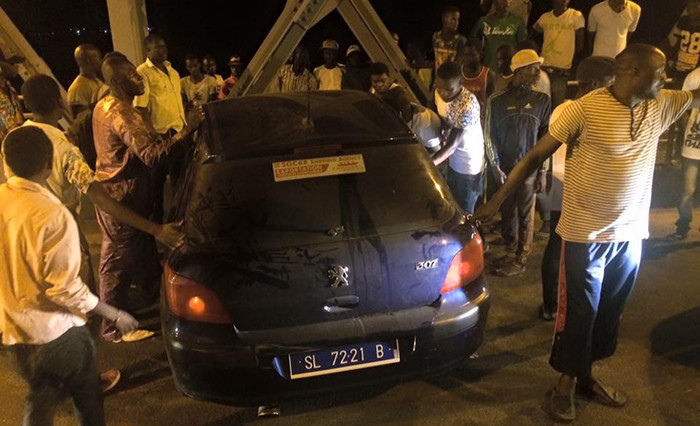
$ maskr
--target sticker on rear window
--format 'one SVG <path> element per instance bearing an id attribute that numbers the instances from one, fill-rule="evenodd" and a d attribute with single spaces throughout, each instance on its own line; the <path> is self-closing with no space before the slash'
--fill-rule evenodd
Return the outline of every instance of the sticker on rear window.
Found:
<path id="1" fill-rule="evenodd" d="M 327 176 L 362 173 L 366 172 L 365 165 L 362 154 L 352 155 L 318 158 L 293 160 L 272 163 L 275 182 L 304 179 Z"/>

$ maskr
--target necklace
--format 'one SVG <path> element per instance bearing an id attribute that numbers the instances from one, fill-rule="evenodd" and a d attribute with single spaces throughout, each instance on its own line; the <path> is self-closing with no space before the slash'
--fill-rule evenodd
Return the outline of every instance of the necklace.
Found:
<path id="1" fill-rule="evenodd" d="M 636 141 L 639 137 L 644 123 L 647 119 L 649 107 L 649 102 L 645 100 L 636 106 L 630 107 L 621 102 L 613 91 L 611 86 L 607 88 L 607 89 L 611 96 L 620 103 L 630 109 L 631 120 L 630 127 L 630 136 L 632 141 Z M 641 119 L 639 121 L 635 121 L 635 109 L 638 107 L 643 108 Z"/>

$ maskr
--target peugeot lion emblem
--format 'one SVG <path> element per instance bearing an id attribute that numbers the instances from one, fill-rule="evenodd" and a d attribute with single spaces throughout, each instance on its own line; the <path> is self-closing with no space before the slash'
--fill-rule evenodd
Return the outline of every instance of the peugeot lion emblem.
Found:
<path id="1" fill-rule="evenodd" d="M 328 270 L 328 275 L 331 282 L 331 287 L 336 287 L 349 286 L 349 268 L 343 266 L 337 265 Z"/>

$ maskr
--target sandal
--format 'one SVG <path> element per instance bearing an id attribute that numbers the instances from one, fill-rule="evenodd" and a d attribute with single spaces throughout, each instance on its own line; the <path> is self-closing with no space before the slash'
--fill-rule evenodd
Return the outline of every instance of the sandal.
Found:
<path id="1" fill-rule="evenodd" d="M 619 408 L 624 406 L 627 401 L 627 397 L 621 392 L 614 388 L 605 385 L 597 378 L 590 376 L 589 377 L 578 381 L 576 391 L 583 396 L 610 407 Z"/>
<path id="2" fill-rule="evenodd" d="M 572 422 L 576 417 L 576 411 L 574 394 L 573 390 L 567 395 L 561 395 L 557 392 L 556 388 L 552 388 L 546 395 L 546 399 L 541 408 L 556 422 L 565 423 Z"/>
<path id="3" fill-rule="evenodd" d="M 552 312 L 545 309 L 544 305 L 541 305 L 539 309 L 538 317 L 544 321 L 548 321 L 546 322 L 553 321 L 556 317 L 556 310 Z"/>

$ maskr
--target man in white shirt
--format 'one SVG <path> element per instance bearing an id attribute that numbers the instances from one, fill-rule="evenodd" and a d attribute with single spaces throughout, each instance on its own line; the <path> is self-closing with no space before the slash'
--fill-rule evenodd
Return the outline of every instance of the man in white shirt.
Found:
<path id="1" fill-rule="evenodd" d="M 440 118 L 434 111 L 417 104 L 410 102 L 406 92 L 402 87 L 398 86 L 379 94 L 380 98 L 392 107 L 408 125 L 423 146 L 430 155 L 437 153 L 441 149 L 442 129 L 442 123 Z"/>
<path id="2" fill-rule="evenodd" d="M 77 226 L 70 211 L 43 185 L 51 173 L 53 150 L 51 142 L 42 130 L 33 126 L 15 128 L 2 142 L 5 161 L 14 174 L 6 184 L 0 185 L 0 269 L 0 330 L 4 344 L 11 347 L 17 369 L 29 385 L 29 393 L 25 403 L 24 426 L 53 425 L 53 413 L 65 391 L 72 397 L 77 416 L 83 426 L 105 426 L 103 401 L 100 389 L 94 343 L 86 326 L 87 313 L 92 312 L 112 322 L 121 334 L 135 330 L 138 324 L 132 316 L 100 301 L 79 278 L 81 259 Z"/>
<path id="3" fill-rule="evenodd" d="M 318 82 L 319 90 L 341 90 L 342 80 L 345 70 L 344 65 L 337 63 L 338 56 L 339 44 L 334 40 L 329 39 L 324 41 L 321 48 L 323 52 L 324 64 L 314 69 L 314 75 Z"/>
<path id="4" fill-rule="evenodd" d="M 181 83 L 183 99 L 187 110 L 193 106 L 200 105 L 217 99 L 219 87 L 215 78 L 203 72 L 200 58 L 193 54 L 188 54 L 185 59 L 185 65 L 190 75 L 181 79 Z"/>
<path id="5" fill-rule="evenodd" d="M 205 55 L 203 58 L 202 65 L 205 73 L 215 78 L 217 85 L 217 96 L 224 82 L 223 77 L 219 74 L 216 73 L 217 67 L 215 59 L 210 55 Z"/>
<path id="6" fill-rule="evenodd" d="M 626 48 L 629 39 L 636 30 L 641 14 L 641 7 L 637 4 L 631 1 L 625 0 L 607 0 L 596 5 L 591 9 L 588 22 L 588 30 L 589 46 L 593 46 L 592 56 L 605 56 L 614 58 Z"/>
<path id="7" fill-rule="evenodd" d="M 700 168 L 700 110 L 696 108 L 691 111 L 687 125 L 681 153 L 683 164 L 683 185 L 680 202 L 678 208 L 679 214 L 679 218 L 676 224 L 676 231 L 668 236 L 666 240 L 673 241 L 681 241 L 686 239 L 689 232 L 693 214 L 693 200 L 697 188 L 698 172 Z M 700 67 L 687 75 L 682 90 L 695 90 L 700 89 Z"/>
<path id="8" fill-rule="evenodd" d="M 544 38 L 543 42 L 542 53 L 544 60 L 542 68 L 550 76 L 552 104 L 554 108 L 563 102 L 565 98 L 573 61 L 575 54 L 583 50 L 585 38 L 585 20 L 582 13 L 577 10 L 568 7 L 570 0 L 553 0 L 553 10 L 542 15 L 533 27 L 536 31 L 542 33 Z"/>
<path id="9" fill-rule="evenodd" d="M 439 165 L 449 159 L 447 182 L 457 202 L 467 214 L 472 214 L 478 199 L 483 189 L 485 148 L 481 124 L 480 105 L 474 94 L 463 88 L 461 84 L 462 75 L 460 66 L 450 60 L 441 65 L 437 72 L 435 100 L 438 113 L 447 126 L 446 135 L 446 144 L 433 157 L 434 164 Z"/>
<path id="10" fill-rule="evenodd" d="M 80 72 L 67 91 L 67 99 L 74 115 L 78 115 L 83 110 L 92 108 L 106 93 L 108 88 L 102 80 L 101 69 L 102 55 L 98 48 L 89 44 L 82 44 L 77 47 L 74 53 L 75 60 L 79 67 Z"/>
<path id="11" fill-rule="evenodd" d="M 168 60 L 168 48 L 163 38 L 156 34 L 150 34 L 144 40 L 147 51 L 147 60 L 136 68 L 143 78 L 144 86 L 144 94 L 134 98 L 134 105 L 140 112 L 156 133 L 164 137 L 172 136 L 183 129 L 186 123 L 184 106 L 181 94 L 181 82 L 179 73 L 173 68 Z M 154 208 L 154 221 L 163 222 L 163 194 L 166 175 L 170 174 L 171 184 L 175 186 L 181 172 L 184 150 L 177 148 L 171 152 L 167 160 L 153 171 L 152 189 Z"/>

